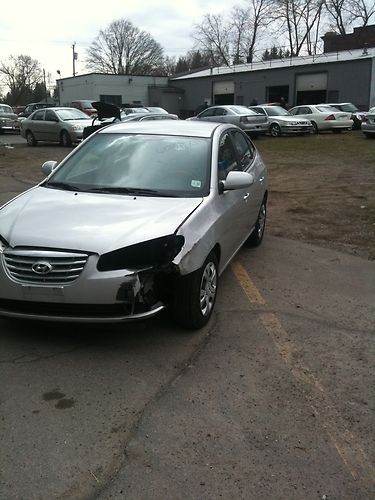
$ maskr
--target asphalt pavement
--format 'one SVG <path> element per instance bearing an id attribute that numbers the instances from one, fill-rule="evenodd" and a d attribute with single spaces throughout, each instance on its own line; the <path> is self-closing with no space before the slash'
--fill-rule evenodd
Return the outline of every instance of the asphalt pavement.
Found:
<path id="1" fill-rule="evenodd" d="M 266 235 L 263 245 L 255 250 L 243 249 L 222 276 L 215 313 L 208 327 L 194 334 L 176 328 L 166 315 L 148 322 L 116 326 L 76 326 L 0 320 L 0 499 L 27 499 L 191 499 L 372 499 L 374 490 L 374 372 L 370 370 L 374 359 L 374 331 L 375 263 L 337 252 Z"/>

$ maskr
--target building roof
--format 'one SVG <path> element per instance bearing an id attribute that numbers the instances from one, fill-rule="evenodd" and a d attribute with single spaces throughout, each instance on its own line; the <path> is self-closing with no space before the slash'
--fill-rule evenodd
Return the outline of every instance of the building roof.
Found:
<path id="1" fill-rule="evenodd" d="M 259 61 L 250 63 L 228 66 L 215 67 L 202 70 L 187 75 L 171 78 L 170 81 L 186 80 L 196 78 L 224 75 L 232 75 L 238 73 L 280 68 L 294 67 L 306 65 L 330 63 L 375 58 L 375 48 L 368 48 L 367 50 L 361 49 L 347 51 L 317 54 L 312 56 L 300 56 L 292 58 L 276 59 L 268 61 Z"/>

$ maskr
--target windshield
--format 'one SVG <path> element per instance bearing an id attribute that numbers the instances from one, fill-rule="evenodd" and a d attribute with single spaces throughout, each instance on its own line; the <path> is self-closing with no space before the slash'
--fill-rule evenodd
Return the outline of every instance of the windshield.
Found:
<path id="1" fill-rule="evenodd" d="M 86 115 L 86 114 L 79 110 L 74 108 L 68 108 L 64 109 L 60 109 L 56 110 L 56 114 L 58 115 L 60 119 L 64 121 L 75 120 L 91 120 L 91 118 Z"/>
<path id="2" fill-rule="evenodd" d="M 206 138 L 155 135 L 102 133 L 95 135 L 66 160 L 44 185 L 46 187 L 108 193 L 148 196 L 165 196 L 200 197 L 208 194 L 209 176 L 210 140 Z"/>
<path id="3" fill-rule="evenodd" d="M 91 101 L 81 101 L 81 105 L 83 109 L 94 109 L 96 108 L 93 108 L 92 103 Z"/>
<path id="4" fill-rule="evenodd" d="M 336 107 L 342 111 L 347 112 L 355 112 L 360 110 L 354 105 L 350 103 L 346 103 L 348 104 L 340 104 L 338 108 L 337 104 Z"/>
<path id="5" fill-rule="evenodd" d="M 145 108 L 139 107 L 141 108 L 125 108 L 121 110 L 122 112 L 123 113 L 127 115 L 129 114 L 138 113 L 149 113 L 149 110 Z"/>
<path id="6" fill-rule="evenodd" d="M 11 107 L 7 105 L 0 105 L 0 113 L 13 113 L 13 111 Z"/>
<path id="7" fill-rule="evenodd" d="M 265 108 L 267 115 L 272 116 L 290 116 L 290 114 L 288 111 L 281 107 L 277 106 L 271 106 L 266 108 Z"/>

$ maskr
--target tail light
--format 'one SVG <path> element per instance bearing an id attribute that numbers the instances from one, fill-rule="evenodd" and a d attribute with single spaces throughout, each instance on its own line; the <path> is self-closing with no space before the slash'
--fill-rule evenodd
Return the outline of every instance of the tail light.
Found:
<path id="1" fill-rule="evenodd" d="M 336 119 L 334 115 L 332 114 L 328 116 L 323 120 L 327 121 L 331 121 Z"/>

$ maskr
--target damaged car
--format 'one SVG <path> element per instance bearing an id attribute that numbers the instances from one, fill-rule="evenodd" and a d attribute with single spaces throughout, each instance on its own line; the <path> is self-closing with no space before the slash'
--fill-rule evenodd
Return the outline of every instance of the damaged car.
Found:
<path id="1" fill-rule="evenodd" d="M 119 123 L 98 130 L 76 148 L 59 164 L 50 160 L 41 167 L 47 176 L 41 183 L 16 197 L 0 209 L 0 315 L 5 317 L 63 321 L 116 322 L 148 318 L 168 307 L 178 324 L 193 329 L 205 326 L 214 310 L 220 275 L 243 244 L 258 246 L 262 241 L 266 222 L 267 186 L 267 172 L 262 159 L 248 136 L 237 126 L 217 123 L 166 120 L 147 122 Z"/>

